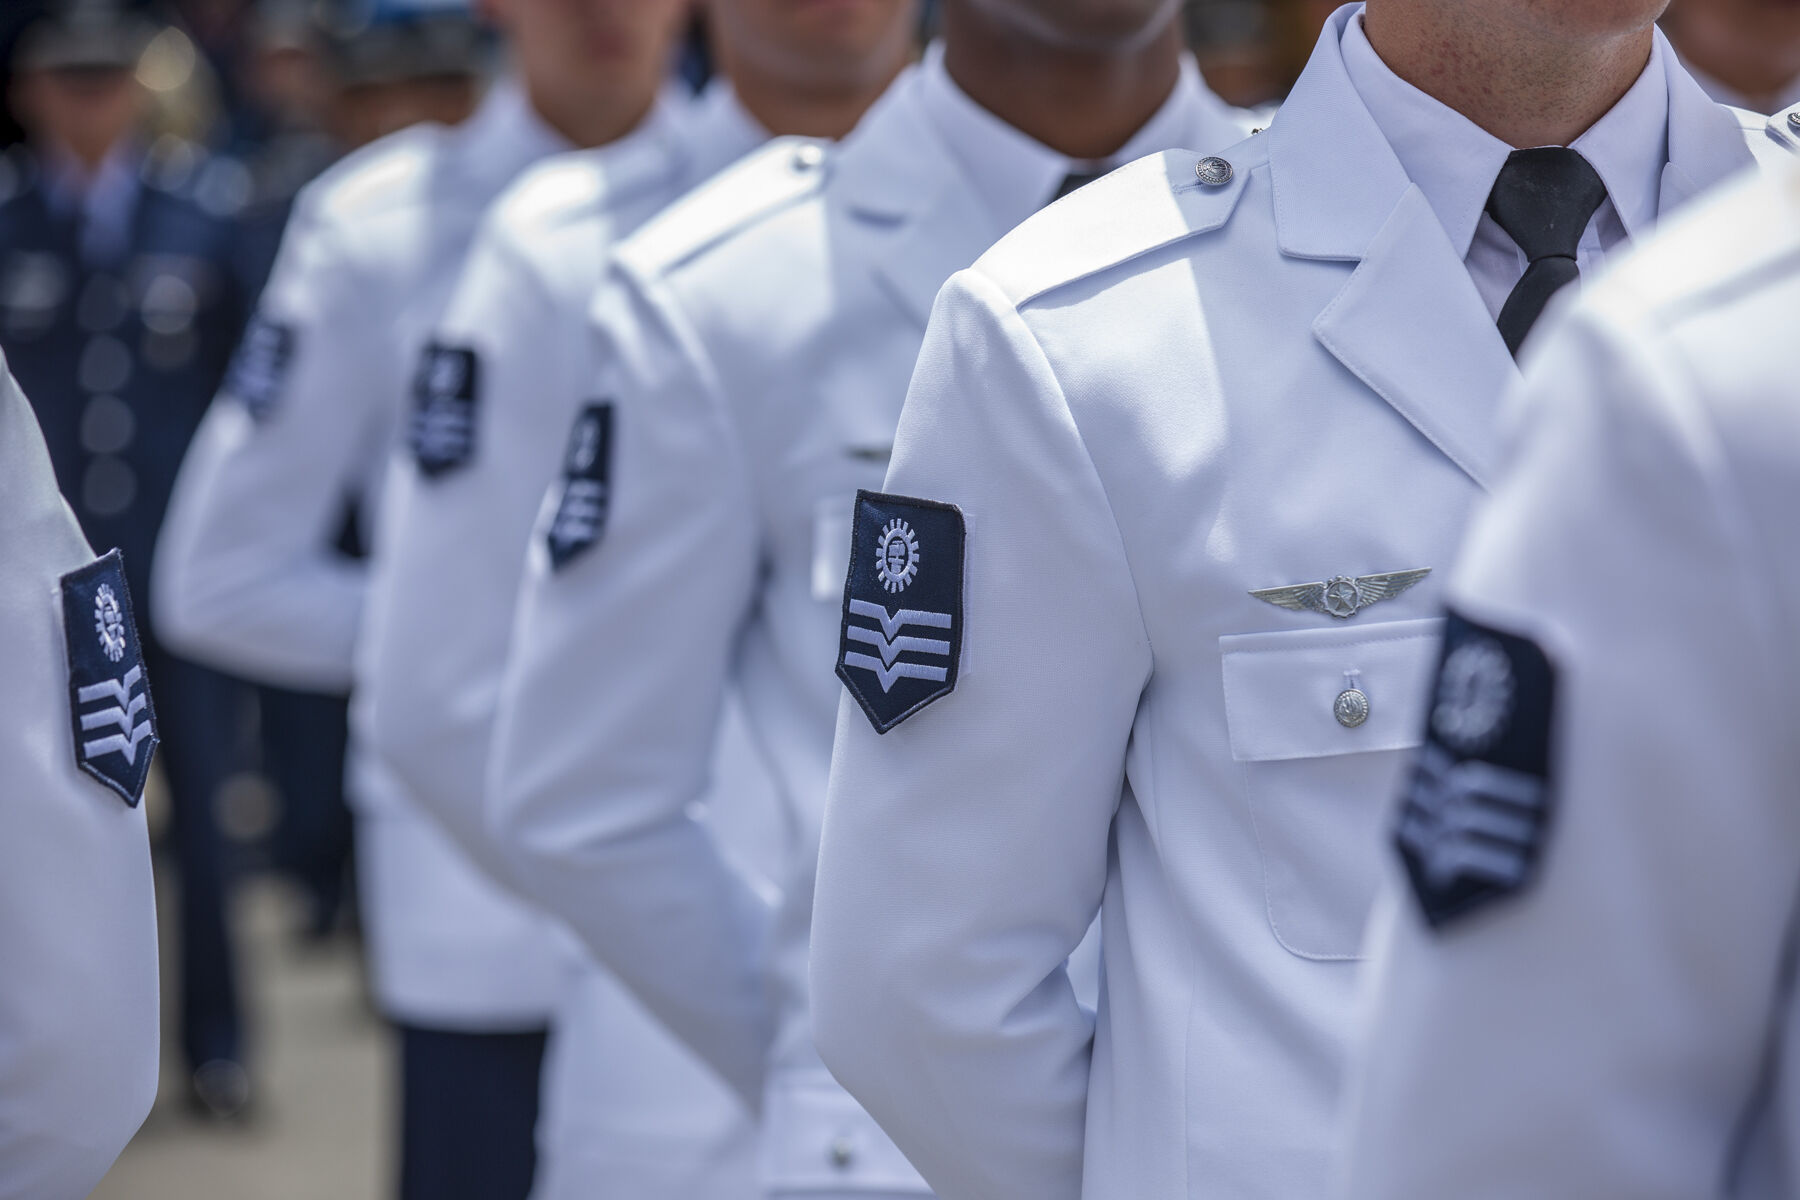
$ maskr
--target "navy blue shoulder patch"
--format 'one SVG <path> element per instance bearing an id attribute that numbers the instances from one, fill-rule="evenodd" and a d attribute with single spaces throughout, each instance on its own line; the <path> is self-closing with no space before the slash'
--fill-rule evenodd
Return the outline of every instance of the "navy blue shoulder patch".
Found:
<path id="1" fill-rule="evenodd" d="M 479 363 L 475 350 L 431 341 L 423 348 L 413 384 L 414 409 L 408 426 L 408 441 L 417 465 L 425 476 L 434 478 L 469 463 L 475 451 L 475 420 L 479 380 Z"/>
<path id="2" fill-rule="evenodd" d="M 238 400 L 256 423 L 263 423 L 279 406 L 294 349 L 295 336 L 292 327 L 271 320 L 259 311 L 251 318 L 244 331 L 227 373 L 224 391 Z"/>
<path id="3" fill-rule="evenodd" d="M 960 659 L 963 620 L 964 518 L 958 507 L 931 501 L 859 490 L 855 502 L 837 674 L 881 735 L 955 689 Z"/>
<path id="4" fill-rule="evenodd" d="M 96 561 L 61 578 L 64 624 L 69 667 L 72 735 L 75 760 L 80 769 L 117 793 L 128 806 L 136 807 L 141 799 L 158 736 L 143 654 L 119 551 L 115 549 Z"/>
<path id="5" fill-rule="evenodd" d="M 610 465 L 614 405 L 606 401 L 586 404 L 576 416 L 565 455 L 557 508 L 546 536 L 552 566 L 557 571 L 601 539 L 610 506 Z"/>
<path id="6" fill-rule="evenodd" d="M 1535 875 L 1552 816 L 1551 759 L 1552 720 L 1557 686 L 1556 670 L 1544 651 L 1528 638 L 1486 627 L 1452 611 L 1447 616 L 1445 641 L 1429 710 L 1426 739 L 1403 802 L 1395 841 L 1425 919 L 1436 929 L 1524 889 Z"/>

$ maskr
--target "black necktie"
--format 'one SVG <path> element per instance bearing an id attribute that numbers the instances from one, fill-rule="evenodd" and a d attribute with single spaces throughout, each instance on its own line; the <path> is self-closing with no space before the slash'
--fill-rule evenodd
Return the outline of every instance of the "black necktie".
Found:
<path id="1" fill-rule="evenodd" d="M 1070 172 L 1064 179 L 1056 192 L 1046 204 L 1047 205 L 1061 199 L 1077 189 L 1102 177 L 1106 171 L 1084 172 Z"/>
<path id="2" fill-rule="evenodd" d="M 1578 278 L 1577 251 L 1587 225 L 1607 195 L 1605 185 L 1589 162 L 1575 150 L 1559 147 L 1513 150 L 1498 176 L 1485 210 L 1526 254 L 1530 264 L 1506 301 L 1496 322 L 1509 350 L 1515 355 L 1553 295 Z"/>

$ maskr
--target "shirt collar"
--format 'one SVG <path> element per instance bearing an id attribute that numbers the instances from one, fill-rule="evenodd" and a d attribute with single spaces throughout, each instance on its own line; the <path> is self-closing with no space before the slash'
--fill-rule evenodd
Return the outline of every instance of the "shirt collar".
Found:
<path id="1" fill-rule="evenodd" d="M 1359 15 L 1347 21 L 1341 43 L 1344 66 L 1355 89 L 1410 180 L 1420 188 L 1459 255 L 1466 258 L 1497 177 L 1512 148 L 1459 113 L 1398 77 L 1374 52 Z M 1654 222 L 1660 205 L 1661 180 L 1667 160 L 1669 94 L 1666 62 L 1673 58 L 1657 30 L 1649 62 L 1632 87 L 1610 111 L 1572 143 L 1598 172 L 1628 235 L 1636 238 Z"/>
<path id="2" fill-rule="evenodd" d="M 942 43 L 933 43 L 926 51 L 920 67 L 919 100 L 938 135 L 944 139 L 958 165 L 992 214 L 1010 229 L 1049 201 L 1070 172 L 1099 173 L 1151 153 L 1181 144 L 1189 113 L 1207 98 L 1196 65 L 1184 55 L 1177 84 L 1163 104 L 1118 153 L 1098 162 L 1073 160 L 1037 142 L 974 101 L 952 79 L 945 68 Z"/>

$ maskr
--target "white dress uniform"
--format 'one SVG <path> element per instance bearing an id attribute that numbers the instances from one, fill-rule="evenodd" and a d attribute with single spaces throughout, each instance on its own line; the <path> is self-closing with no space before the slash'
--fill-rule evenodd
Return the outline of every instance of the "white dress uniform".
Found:
<path id="1" fill-rule="evenodd" d="M 94 1188 L 147 1115 L 157 1090 L 159 1031 L 157 936 L 149 844 L 140 797 L 156 739 L 128 597 L 116 554 L 95 559 L 61 496 L 32 410 L 0 357 L 0 731 L 0 956 L 6 975 L 0 997 L 0 1200 L 79 1200 Z"/>
<path id="2" fill-rule="evenodd" d="M 1800 544 L 1791 516 L 1800 493 L 1800 385 L 1790 333 L 1800 306 L 1800 169 L 1749 180 L 1688 214 L 1591 292 L 1527 363 L 1521 444 L 1472 533 L 1449 591 L 1453 633 L 1431 701 L 1427 752 L 1456 765 L 1417 776 L 1399 826 L 1418 884 L 1379 909 L 1345 1194 L 1367 1200 L 1788 1197 L 1800 1194 L 1800 1074 L 1795 946 L 1800 863 L 1800 748 L 1792 734 L 1800 660 Z"/>
<path id="3" fill-rule="evenodd" d="M 277 684 L 338 690 L 349 687 L 367 583 L 362 565 L 336 557 L 331 544 L 348 495 L 378 507 L 382 467 L 402 426 L 421 349 L 447 298 L 483 211 L 521 169 L 568 146 L 535 116 L 516 82 L 497 83 L 473 117 L 458 128 L 422 125 L 374 142 L 302 192 L 267 289 L 221 400 L 209 412 L 184 463 L 162 536 L 156 579 L 165 637 L 186 653 Z M 384 1012 L 403 1023 L 438 1029 L 496 1032 L 544 1026 L 563 984 L 565 948 L 552 921 L 491 884 L 422 813 L 367 746 L 352 744 L 351 795 L 358 816 L 359 870 L 374 989 Z"/>
<path id="4" fill-rule="evenodd" d="M 1482 211 L 1509 148 L 1394 76 L 1371 51 L 1354 5 L 1332 16 L 1311 62 L 1269 130 L 1213 158 L 1178 152 L 1134 163 L 1028 222 L 943 289 L 906 403 L 885 492 L 857 506 L 912 529 L 917 546 L 895 548 L 888 525 L 855 534 L 839 671 L 853 693 L 841 709 L 819 871 L 813 961 L 816 1033 L 824 1059 L 947 1200 L 1134 1200 L 1144 1197 L 1290 1198 L 1324 1193 L 1361 935 L 1380 869 L 1379 831 L 1418 721 L 1439 630 L 1435 568 L 1447 566 L 1469 505 L 1491 472 L 1494 406 L 1515 371 L 1494 314 L 1525 265 Z M 1704 97 L 1660 42 L 1640 81 L 1581 142 L 1610 190 L 1580 248 L 1588 264 L 1690 194 L 1753 161 L 1740 120 Z M 1081 1014 L 1060 966 L 1099 911 L 1104 972 L 1097 1026 Z"/>
<path id="5" fill-rule="evenodd" d="M 607 368 L 593 395 L 609 403 L 609 451 L 550 491 L 533 543 L 493 752 L 489 803 L 519 883 L 568 918 L 606 964 L 765 1113 L 763 1182 L 770 1195 L 920 1195 L 925 1187 L 903 1156 L 822 1068 L 810 1042 L 806 978 L 813 872 L 836 700 L 832 674 L 846 520 L 855 489 L 879 482 L 932 299 L 943 280 L 1054 194 L 1073 165 L 983 111 L 953 85 L 935 48 L 890 90 L 838 150 L 793 140 L 773 145 L 702 188 L 623 244 L 594 311 Z M 771 908 L 688 809 L 707 787 L 706 764 L 723 696 L 735 680 L 792 828 L 782 908 Z M 1241 135 L 1232 115 L 1187 65 L 1171 98 L 1127 148 L 1131 153 L 1191 141 L 1223 145 Z M 592 521 L 592 484 L 604 489 L 606 510 Z"/>
<path id="6" fill-rule="evenodd" d="M 356 734 L 478 863 L 492 853 L 481 804 L 494 712 L 531 525 L 596 376 L 586 312 L 612 244 L 672 201 L 767 139 L 767 135 L 720 82 L 687 112 L 610 146 L 553 157 L 526 172 L 490 209 L 432 341 L 472 351 L 478 372 L 472 452 L 453 469 L 428 476 L 402 448 L 390 466 L 359 654 Z M 558 1013 L 547 1093 L 546 1155 L 533 1188 L 539 1200 L 589 1200 L 597 1188 L 624 1196 L 734 1199 L 754 1195 L 754 1124 L 737 1097 L 584 953 L 569 997 Z M 775 841 L 774 802 L 739 721 L 716 769 L 732 784 L 719 807 L 728 819 L 747 816 L 761 844 Z"/>

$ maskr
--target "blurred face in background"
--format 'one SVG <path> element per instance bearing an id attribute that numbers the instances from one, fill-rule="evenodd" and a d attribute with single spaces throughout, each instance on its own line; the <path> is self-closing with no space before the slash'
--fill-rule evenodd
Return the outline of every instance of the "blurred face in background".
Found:
<path id="1" fill-rule="evenodd" d="M 918 13 L 917 0 L 708 0 L 707 13 L 724 73 L 750 72 L 761 78 L 778 79 L 794 89 L 830 95 L 858 91 L 884 83 L 911 52 Z"/>
<path id="2" fill-rule="evenodd" d="M 688 0 L 484 0 L 483 11 L 507 37 L 514 66 L 539 110 L 560 127 L 581 123 L 584 112 L 616 113 L 621 107 L 646 108 L 662 86 L 677 37 L 683 29 L 689 9 Z M 564 128 L 564 132 L 579 138 L 578 130 Z"/>
<path id="3" fill-rule="evenodd" d="M 143 118 L 148 97 L 130 69 L 115 67 L 81 67 L 77 68 L 29 69 L 18 75 L 13 86 L 13 106 L 18 119 L 35 142 L 63 150 L 92 171 L 124 139 L 134 133 Z"/>

